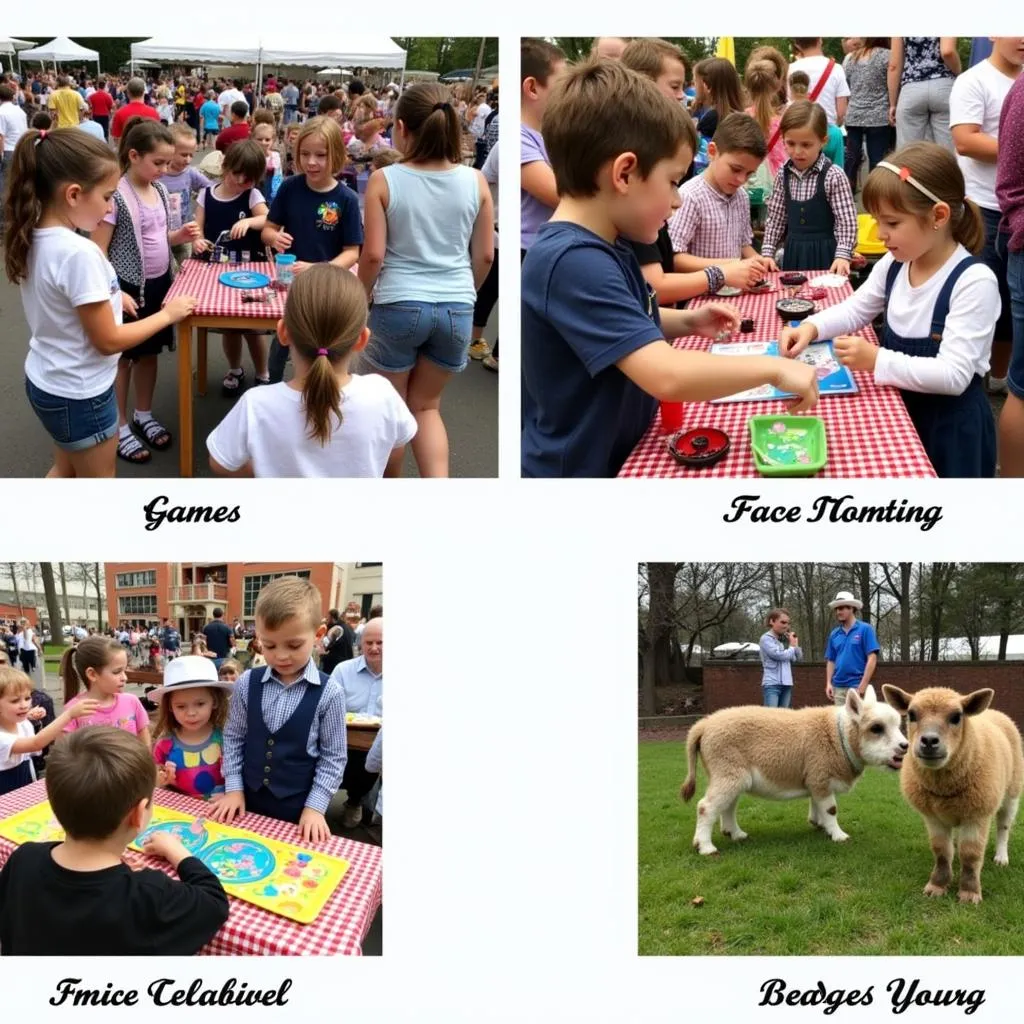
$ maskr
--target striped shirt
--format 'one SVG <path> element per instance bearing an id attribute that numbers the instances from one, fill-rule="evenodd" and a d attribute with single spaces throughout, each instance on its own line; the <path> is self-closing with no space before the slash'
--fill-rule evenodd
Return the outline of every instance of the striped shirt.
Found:
<path id="1" fill-rule="evenodd" d="M 798 202 L 806 202 L 814 197 L 825 156 L 822 152 L 813 165 L 802 172 L 797 170 L 789 160 L 778 173 L 767 206 L 767 219 L 761 252 L 763 256 L 773 258 L 786 235 L 788 222 L 787 198 L 784 177 L 786 167 L 790 167 L 791 198 Z M 825 175 L 825 194 L 835 219 L 836 259 L 851 260 L 858 233 L 857 213 L 848 178 L 843 170 L 831 163 Z"/>
<path id="2" fill-rule="evenodd" d="M 786 647 L 771 629 L 760 637 L 759 643 L 763 672 L 762 686 L 793 686 L 791 662 L 802 660 L 802 650 L 798 647 Z"/>
<path id="3" fill-rule="evenodd" d="M 679 190 L 682 204 L 669 221 L 668 228 L 674 251 L 705 259 L 740 259 L 744 248 L 751 245 L 753 236 L 751 223 L 749 198 L 745 189 L 741 188 L 733 195 L 726 195 L 713 187 L 706 173 L 685 183 Z"/>
<path id="4" fill-rule="evenodd" d="M 262 711 L 267 730 L 272 733 L 280 729 L 297 709 L 309 686 L 325 685 L 307 740 L 307 755 L 316 761 L 316 773 L 305 806 L 324 813 L 341 784 L 347 758 L 346 712 L 344 690 L 336 681 L 330 680 L 321 685 L 318 669 L 310 659 L 299 679 L 290 684 L 284 684 L 271 668 L 267 670 L 262 686 Z M 231 697 L 227 722 L 224 731 L 223 769 L 226 793 L 244 790 L 243 779 L 244 751 L 247 731 L 248 697 L 250 670 L 238 679 Z"/>

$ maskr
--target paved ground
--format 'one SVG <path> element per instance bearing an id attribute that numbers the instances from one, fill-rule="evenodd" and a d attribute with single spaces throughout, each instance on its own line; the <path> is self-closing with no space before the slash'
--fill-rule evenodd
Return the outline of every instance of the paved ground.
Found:
<path id="1" fill-rule="evenodd" d="M 0 477 L 43 477 L 52 464 L 52 443 L 30 407 L 24 392 L 23 366 L 29 334 L 18 292 L 0 271 L 0 406 L 0 436 L 5 440 L 0 451 Z M 473 362 L 448 384 L 442 402 L 442 414 L 449 433 L 452 477 L 496 477 L 498 473 L 498 375 L 484 369 L 479 362 Z M 194 406 L 195 476 L 212 476 L 206 456 L 205 439 L 234 403 L 221 397 L 219 384 L 227 369 L 218 335 L 209 334 L 209 388 L 205 399 L 196 398 Z M 178 417 L 177 408 L 176 355 L 162 354 L 153 412 L 156 417 L 176 435 Z M 158 478 L 178 475 L 178 450 L 176 444 L 163 453 L 156 453 L 144 467 L 117 460 L 117 476 L 123 478 Z M 499 302 L 494 309 L 484 336 L 491 340 L 497 335 Z M 410 452 L 406 462 L 406 476 L 418 475 Z M 242 361 L 251 382 L 252 369 L 245 351 Z"/>

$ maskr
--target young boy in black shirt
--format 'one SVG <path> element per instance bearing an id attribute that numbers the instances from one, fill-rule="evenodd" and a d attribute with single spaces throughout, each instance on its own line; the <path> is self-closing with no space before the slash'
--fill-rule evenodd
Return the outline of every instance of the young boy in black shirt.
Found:
<path id="1" fill-rule="evenodd" d="M 75 732 L 55 744 L 47 762 L 47 790 L 53 813 L 67 834 L 64 842 L 26 843 L 14 851 L 0 872 L 0 955 L 84 956 L 193 955 L 212 938 L 228 918 L 228 899 L 217 877 L 174 836 L 159 832 L 146 841 L 146 853 L 166 858 L 179 874 L 180 882 L 153 868 L 134 871 L 120 859 L 127 845 L 149 825 L 157 771 L 151 753 L 134 735 L 111 727 L 97 726 Z"/>

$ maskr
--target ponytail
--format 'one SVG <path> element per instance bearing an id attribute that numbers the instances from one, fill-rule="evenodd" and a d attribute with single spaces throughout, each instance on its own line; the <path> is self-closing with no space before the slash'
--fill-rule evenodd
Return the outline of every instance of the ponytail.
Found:
<path id="1" fill-rule="evenodd" d="M 952 233 L 954 240 L 961 244 L 973 255 L 978 255 L 984 247 L 985 239 L 985 230 L 983 218 L 978 207 L 973 200 L 965 198 L 960 215 L 953 220 L 952 227 Z"/>
<path id="2" fill-rule="evenodd" d="M 78 695 L 81 688 L 81 682 L 75 663 L 76 648 L 72 646 L 65 651 L 61 659 L 59 670 L 59 674 L 63 680 L 64 686 L 64 699 L 65 705 Z"/>
<path id="3" fill-rule="evenodd" d="M 462 133 L 458 112 L 449 100 L 448 92 L 442 87 L 433 83 L 420 83 L 403 92 L 394 108 L 394 120 L 402 122 L 411 137 L 409 148 L 402 158 L 411 163 L 446 160 L 450 163 L 457 164 L 461 163 L 461 145 Z"/>
<path id="4" fill-rule="evenodd" d="M 124 648 L 115 638 L 97 634 L 88 637 L 66 651 L 62 657 L 59 671 L 64 681 L 64 699 L 66 703 L 77 695 L 83 684 L 88 691 L 89 685 L 87 673 L 91 669 L 99 672 L 108 665 L 116 654 L 124 653 Z"/>
<path id="5" fill-rule="evenodd" d="M 21 284 L 27 277 L 28 261 L 34 229 L 63 186 L 74 183 L 88 191 L 98 186 L 111 172 L 115 157 L 104 143 L 76 127 L 49 131 L 27 130 L 20 138 L 6 173 L 7 185 L 4 201 L 4 257 L 6 274 L 13 285 Z"/>
<path id="6" fill-rule="evenodd" d="M 303 388 L 303 401 L 309 438 L 324 446 L 330 441 L 333 431 L 342 421 L 341 396 L 336 367 L 349 356 L 366 323 L 367 305 L 364 288 L 350 272 L 329 264 L 317 264 L 298 275 L 290 288 L 284 314 L 284 320 L 290 342 L 309 365 Z"/>
<path id="7" fill-rule="evenodd" d="M 770 135 L 771 120 L 775 117 L 778 99 L 779 81 L 774 64 L 766 59 L 748 64 L 745 76 L 745 85 L 754 108 L 754 117 L 767 139 Z"/>

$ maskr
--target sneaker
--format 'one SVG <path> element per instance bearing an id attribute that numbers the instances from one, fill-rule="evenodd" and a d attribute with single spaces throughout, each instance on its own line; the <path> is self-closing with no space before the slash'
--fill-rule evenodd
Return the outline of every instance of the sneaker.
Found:
<path id="1" fill-rule="evenodd" d="M 363 807 L 359 804 L 352 806 L 346 804 L 343 810 L 343 826 L 347 829 L 354 828 L 360 824 L 363 817 Z"/>
<path id="2" fill-rule="evenodd" d="M 488 354 L 482 361 L 483 367 L 494 372 L 498 372 L 499 366 L 499 360 L 492 355 Z"/>
<path id="3" fill-rule="evenodd" d="M 487 342 L 481 338 L 471 343 L 469 350 L 469 355 L 472 360 L 482 360 L 491 354 L 491 348 Z"/>
<path id="4" fill-rule="evenodd" d="M 1006 377 L 999 378 L 989 375 L 987 379 L 987 389 L 990 394 L 1006 394 L 1008 390 Z"/>

